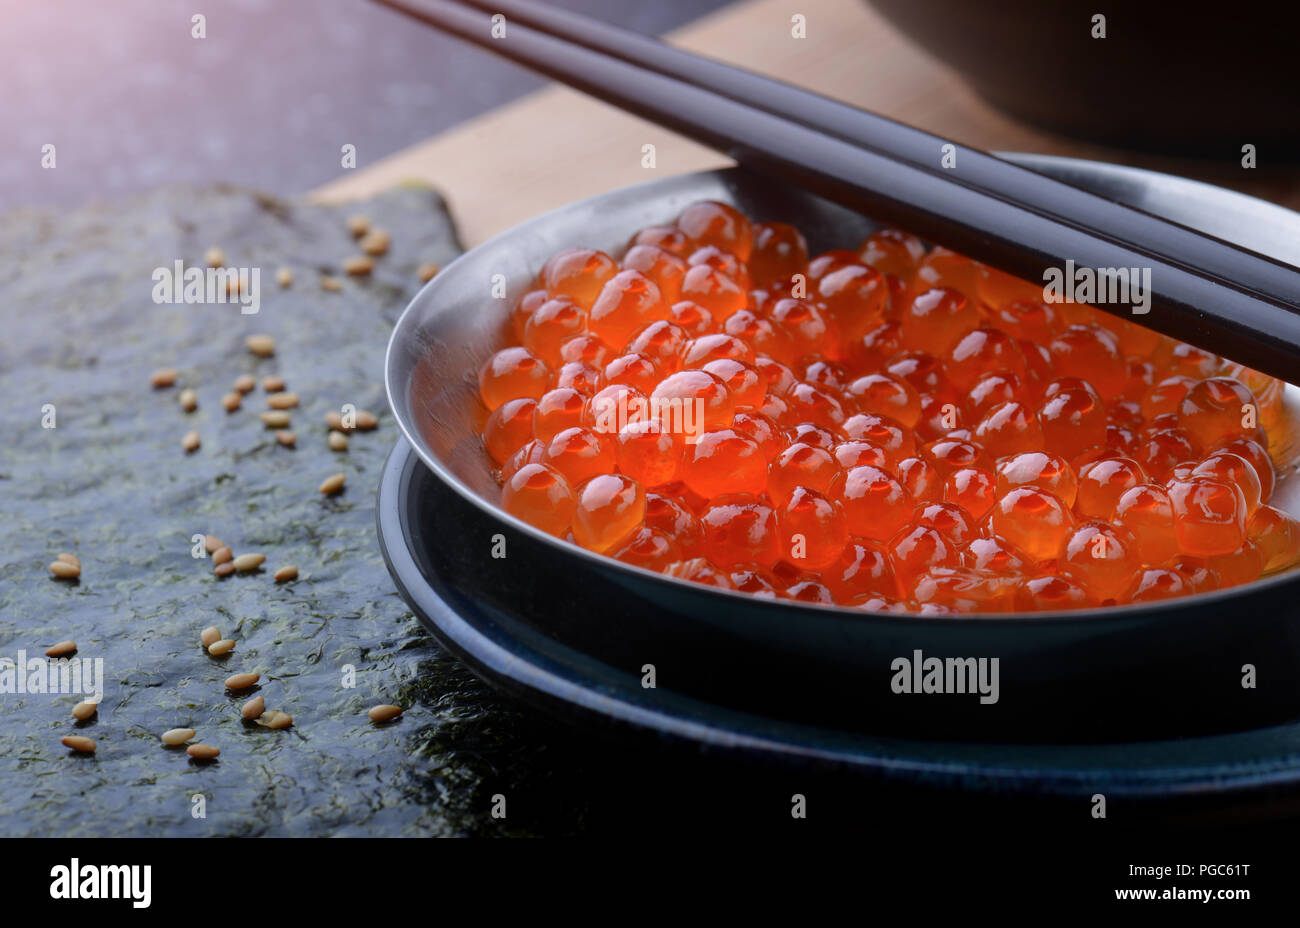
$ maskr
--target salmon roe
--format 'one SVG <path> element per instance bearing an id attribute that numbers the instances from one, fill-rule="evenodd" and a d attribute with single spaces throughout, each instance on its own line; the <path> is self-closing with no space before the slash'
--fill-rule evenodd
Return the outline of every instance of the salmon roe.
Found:
<path id="1" fill-rule="evenodd" d="M 500 469 L 502 508 L 543 531 L 641 568 L 750 595 L 881 611 L 926 614 L 1061 610 L 1158 601 L 1234 586 L 1300 563 L 1300 522 L 1270 503 L 1277 482 L 1266 429 L 1283 423 L 1283 383 L 1084 304 L 1045 304 L 1041 288 L 894 229 L 878 230 L 858 247 L 811 255 L 800 231 L 782 222 L 754 222 L 730 205 L 708 201 L 689 205 L 677 219 L 633 234 L 620 258 L 592 248 L 568 248 L 549 259 L 509 313 L 510 342 L 479 369 L 484 447 Z"/>

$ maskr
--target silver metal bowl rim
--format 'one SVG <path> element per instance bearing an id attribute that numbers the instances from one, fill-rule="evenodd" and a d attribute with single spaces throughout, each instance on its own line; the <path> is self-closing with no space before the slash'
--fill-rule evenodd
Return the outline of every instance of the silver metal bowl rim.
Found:
<path id="1" fill-rule="evenodd" d="M 540 530 L 480 496 L 430 452 L 419 432 L 403 413 L 406 400 L 398 402 L 399 389 L 409 389 L 409 384 L 395 382 L 395 351 L 421 304 L 437 298 L 436 293 L 455 274 L 457 266 L 476 253 L 494 249 L 534 228 L 544 227 L 558 211 L 598 205 L 605 199 L 645 190 L 647 195 L 706 176 L 723 177 L 745 173 L 742 167 L 731 167 L 655 179 L 598 194 L 529 219 L 495 235 L 461 254 L 416 293 L 395 323 L 385 354 L 385 390 L 403 437 L 432 472 L 460 496 L 491 517 L 569 556 L 589 561 L 596 568 L 628 573 L 653 582 L 668 584 L 697 595 L 719 597 L 719 605 L 765 604 L 798 610 L 810 609 L 859 621 L 874 621 L 891 625 L 914 622 L 967 623 L 974 621 L 1029 624 L 1119 621 L 1141 615 L 1177 611 L 1191 602 L 1209 603 L 1233 598 L 1245 590 L 1261 590 L 1296 580 L 1297 574 L 1285 571 L 1240 586 L 1149 603 L 1023 613 L 977 613 L 926 615 L 913 612 L 870 611 L 852 607 L 780 599 L 774 600 L 676 578 L 593 552 Z M 1300 225 L 1300 214 L 1272 203 L 1210 184 L 1155 171 L 1083 159 L 1016 152 L 996 152 L 1000 156 L 1027 167 L 1068 168 L 1093 176 L 1102 175 L 1148 187 L 1152 182 L 1184 188 L 1194 186 L 1202 195 L 1240 206 L 1244 212 L 1264 214 L 1272 221 Z"/>

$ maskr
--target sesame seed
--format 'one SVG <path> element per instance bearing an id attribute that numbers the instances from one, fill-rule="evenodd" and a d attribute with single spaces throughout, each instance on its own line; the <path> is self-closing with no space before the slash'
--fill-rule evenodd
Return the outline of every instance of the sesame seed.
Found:
<path id="1" fill-rule="evenodd" d="M 71 640 L 68 640 L 57 643 L 46 650 L 45 655 L 51 658 L 59 658 L 68 656 L 74 654 L 78 650 L 75 642 Z"/>
<path id="2" fill-rule="evenodd" d="M 402 708 L 394 705 L 383 704 L 375 706 L 368 710 L 368 715 L 371 720 L 377 723 L 381 723 L 393 720 L 402 714 Z"/>
<path id="3" fill-rule="evenodd" d="M 234 558 L 232 562 L 234 569 L 241 572 L 248 572 L 257 569 L 266 559 L 264 555 L 257 553 L 248 553 Z"/>
<path id="4" fill-rule="evenodd" d="M 368 275 L 373 271 L 374 263 L 370 257 L 362 255 L 350 256 L 342 261 L 342 268 L 349 276 L 364 276 Z"/>
<path id="5" fill-rule="evenodd" d="M 252 354 L 261 357 L 269 357 L 274 355 L 275 351 L 275 341 L 270 335 L 262 334 L 255 334 L 247 337 L 245 341 L 248 349 Z"/>
<path id="6" fill-rule="evenodd" d="M 327 478 L 321 484 L 319 488 L 319 492 L 326 495 L 335 495 L 343 489 L 346 477 L 344 473 L 337 473 Z"/>
<path id="7" fill-rule="evenodd" d="M 151 385 L 155 388 L 166 388 L 174 385 L 178 375 L 176 370 L 168 368 L 166 368 L 155 371 L 150 378 Z"/>
<path id="8" fill-rule="evenodd" d="M 359 244 L 362 250 L 368 255 L 377 256 L 385 254 L 389 250 L 390 240 L 389 234 L 383 228 L 375 227 L 362 237 Z"/>
<path id="9" fill-rule="evenodd" d="M 232 675 L 225 680 L 225 687 L 230 690 L 239 690 L 246 689 L 257 683 L 260 678 L 260 674 L 253 672 L 246 672 Z"/>
<path id="10" fill-rule="evenodd" d="M 69 563 L 63 560 L 56 560 L 49 565 L 50 572 L 56 577 L 60 579 L 77 579 L 81 573 L 81 569 L 79 565 Z"/>

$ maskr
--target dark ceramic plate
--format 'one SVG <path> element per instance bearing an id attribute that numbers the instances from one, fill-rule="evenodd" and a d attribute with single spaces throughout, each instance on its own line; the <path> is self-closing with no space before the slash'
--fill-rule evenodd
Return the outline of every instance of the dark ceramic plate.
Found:
<path id="1" fill-rule="evenodd" d="M 1119 146 L 1236 160 L 1247 141 L 1276 158 L 1300 158 L 1300 125 L 1294 117 L 1294 78 L 1290 75 L 1291 41 L 1300 23 L 1300 8 L 1294 4 L 1245 5 L 1230 16 L 1206 17 L 1192 8 L 1156 3 L 1126 3 L 1111 9 L 1086 0 L 1002 0 L 993 4 L 956 0 L 870 0 L 895 27 L 963 77 L 988 101 L 1015 117 L 1058 132 Z M 1108 15 L 1106 38 L 1094 37 L 1094 16 L 1100 12 Z"/>
<path id="2" fill-rule="evenodd" d="M 524 617 L 511 631 L 562 645 L 612 667 L 634 669 L 651 662 L 675 693 L 775 719 L 880 734 L 988 741 L 1107 741 L 1242 730 L 1300 717 L 1300 623 L 1296 618 L 1300 573 L 1272 577 L 1232 590 L 1154 604 L 1036 615 L 941 617 L 900 616 L 765 600 L 669 578 L 564 543 L 504 513 L 479 433 L 486 413 L 477 397 L 475 372 L 502 343 L 509 308 L 530 283 L 546 257 L 563 247 L 582 243 L 617 253 L 635 229 L 671 220 L 689 202 L 707 198 L 728 200 L 753 217 L 790 221 L 808 233 L 813 251 L 855 245 L 872 227 L 867 219 L 810 195 L 734 169 L 676 177 L 620 190 L 554 211 L 500 235 L 456 260 L 419 293 L 400 319 L 389 346 L 386 375 L 390 404 L 412 449 L 450 494 L 438 530 L 453 539 L 485 581 L 482 609 Z M 1075 160 L 1015 155 L 1022 163 L 1296 263 L 1300 216 L 1259 201 L 1170 176 Z M 901 696 L 891 692 L 892 662 L 919 652 L 924 657 L 998 659 L 999 699 L 988 705 L 973 696 Z M 1241 686 L 1244 665 L 1255 667 L 1256 687 Z M 1278 496 L 1294 494 L 1300 481 L 1283 479 Z M 491 299 L 492 286 L 504 279 L 508 299 Z M 492 557 L 501 542 L 507 557 Z"/>
<path id="3" fill-rule="evenodd" d="M 1091 744 L 976 744 L 877 736 L 834 726 L 806 724 L 737 709 L 720 684 L 711 698 L 694 697 L 677 688 L 678 671 L 671 655 L 650 650 L 660 685 L 644 689 L 640 665 L 606 663 L 538 631 L 530 616 L 530 582 L 514 579 L 504 563 L 476 554 L 477 532 L 491 529 L 474 518 L 476 510 L 429 472 L 404 440 L 399 440 L 384 469 L 377 508 L 380 545 L 399 590 L 434 636 L 487 681 L 528 702 L 577 723 L 603 726 L 607 731 L 654 736 L 752 760 L 868 774 L 899 782 L 1005 793 L 1087 797 L 1099 791 L 1119 799 L 1229 793 L 1270 795 L 1300 782 L 1300 724 L 1205 737 L 1131 743 Z M 784 700 L 800 702 L 800 691 L 779 676 L 770 681 Z M 575 594 L 574 584 L 558 579 L 554 595 L 567 598 Z M 734 668 L 721 668 L 719 684 L 735 674 Z M 614 623 L 618 615 L 613 610 L 602 616 Z"/>

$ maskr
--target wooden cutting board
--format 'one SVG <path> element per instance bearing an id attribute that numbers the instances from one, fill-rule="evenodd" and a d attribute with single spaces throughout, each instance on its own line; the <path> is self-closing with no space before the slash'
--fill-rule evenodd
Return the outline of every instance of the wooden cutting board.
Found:
<path id="1" fill-rule="evenodd" d="M 1246 171 L 1235 163 L 1217 164 L 1135 154 L 1061 138 L 1015 123 L 974 96 L 959 76 L 903 38 L 867 4 L 853 0 L 803 0 L 794 8 L 785 0 L 745 0 L 667 35 L 673 44 L 821 92 L 972 146 L 1068 155 L 1135 165 L 1192 176 L 1300 209 L 1300 171 Z M 533 216 L 581 198 L 653 178 L 726 165 L 728 159 L 672 133 L 559 85 L 531 94 L 373 164 L 361 166 L 313 192 L 318 200 L 334 202 L 364 197 L 408 180 L 419 180 L 437 187 L 448 201 L 466 245 L 472 245 Z M 796 10 L 806 17 L 806 38 L 793 38 L 791 18 Z M 656 168 L 642 168 L 642 146 L 656 145 Z"/>

